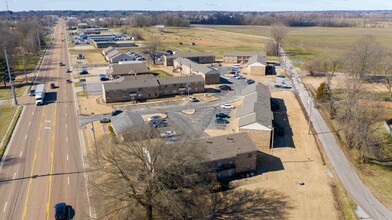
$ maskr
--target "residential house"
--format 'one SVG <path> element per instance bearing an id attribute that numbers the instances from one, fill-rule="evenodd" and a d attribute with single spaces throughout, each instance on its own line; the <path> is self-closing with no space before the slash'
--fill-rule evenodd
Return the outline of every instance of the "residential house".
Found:
<path id="1" fill-rule="evenodd" d="M 205 148 L 206 156 L 206 161 L 205 161 L 212 171 L 216 172 L 216 176 L 218 180 L 229 180 L 241 175 L 242 174 L 250 174 L 256 172 L 257 160 L 257 147 L 247 133 L 236 133 L 233 134 L 211 137 L 204 139 L 198 141 L 198 144 Z"/>
<path id="2" fill-rule="evenodd" d="M 102 50 L 103 57 L 104 56 L 105 56 L 109 53 L 117 49 L 113 48 L 115 47 L 109 46 L 111 47 L 108 47 Z"/>
<path id="3" fill-rule="evenodd" d="M 273 114 L 271 108 L 271 94 L 269 90 L 269 87 L 261 83 L 256 83 L 247 86 L 242 92 L 243 100 L 242 106 L 238 109 L 236 115 L 238 122 L 238 127 L 237 131 L 242 132 L 247 132 L 251 137 L 258 147 L 263 148 L 268 148 L 273 146 L 272 140 L 274 127 L 273 126 Z"/>
<path id="4" fill-rule="evenodd" d="M 117 63 L 121 61 L 131 61 L 135 58 L 134 57 L 126 53 L 119 53 L 115 55 L 111 56 L 109 60 L 111 63 Z"/>
<path id="5" fill-rule="evenodd" d="M 112 50 L 105 55 L 105 59 L 110 62 L 111 57 L 115 56 L 116 55 L 122 53 L 116 49 L 114 50 Z"/>
<path id="6" fill-rule="evenodd" d="M 174 60 L 180 57 L 189 59 L 190 60 L 199 64 L 214 63 L 215 61 L 215 57 L 214 53 L 206 52 L 191 52 L 187 53 L 178 53 L 171 55 L 164 55 L 164 65 L 169 66 L 173 66 L 174 62 Z"/>
<path id="7" fill-rule="evenodd" d="M 128 132 L 133 132 L 138 129 L 142 129 L 146 124 L 144 120 L 140 114 L 138 113 L 133 112 L 129 111 L 123 111 L 123 112 L 116 116 L 111 119 L 113 129 L 117 136 L 118 136 L 124 140 L 123 134 L 130 133 Z"/>
<path id="8" fill-rule="evenodd" d="M 258 54 L 255 55 L 249 58 L 245 72 L 251 75 L 265 75 L 266 73 L 266 67 L 267 65 L 266 60 L 266 56 Z"/>
<path id="9" fill-rule="evenodd" d="M 180 57 L 180 58 L 175 59 L 173 64 L 175 70 L 179 70 L 182 74 L 187 75 L 192 75 L 196 74 L 197 75 L 201 75 L 204 79 L 205 84 L 219 84 L 220 82 L 220 72 L 216 70 L 200 64 L 194 62 L 186 58 L 184 58 Z"/>
<path id="10" fill-rule="evenodd" d="M 112 64 L 108 66 L 110 67 L 106 70 L 106 74 L 109 76 L 115 77 L 117 76 L 134 75 L 145 74 L 149 73 L 149 70 L 145 62 L 135 62 L 135 63 L 117 64 Z"/>
<path id="11" fill-rule="evenodd" d="M 260 54 L 257 52 L 224 52 L 223 57 L 223 62 L 226 63 L 247 63 L 249 60 L 249 58 L 257 54 Z"/>

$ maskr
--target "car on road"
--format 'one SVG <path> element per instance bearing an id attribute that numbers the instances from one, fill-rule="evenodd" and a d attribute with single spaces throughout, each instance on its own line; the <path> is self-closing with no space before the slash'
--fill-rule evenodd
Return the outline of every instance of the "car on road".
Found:
<path id="1" fill-rule="evenodd" d="M 282 88 L 289 89 L 293 88 L 292 87 L 291 85 L 286 84 L 282 84 Z"/>
<path id="2" fill-rule="evenodd" d="M 160 134 L 161 137 L 166 138 L 172 137 L 177 134 L 176 133 L 175 131 L 167 131 Z"/>
<path id="3" fill-rule="evenodd" d="M 218 87 L 220 88 L 218 89 L 223 90 L 230 91 L 233 89 L 228 85 L 222 85 Z"/>
<path id="4" fill-rule="evenodd" d="M 149 116 L 148 121 L 156 121 L 161 119 L 161 116 L 157 115 L 155 115 L 150 117 Z"/>
<path id="5" fill-rule="evenodd" d="M 72 80 L 68 79 L 66 79 L 67 84 L 68 83 L 72 83 Z"/>
<path id="6" fill-rule="evenodd" d="M 78 73 L 83 75 L 84 74 L 88 74 L 88 71 L 86 70 L 82 70 Z"/>
<path id="7" fill-rule="evenodd" d="M 217 124 L 228 124 L 229 122 L 227 119 L 223 118 L 216 118 L 215 121 Z"/>
<path id="8" fill-rule="evenodd" d="M 115 116 L 123 112 L 122 110 L 115 110 L 111 112 L 111 116 Z"/>
<path id="9" fill-rule="evenodd" d="M 60 62 L 59 64 L 60 66 L 64 66 L 66 65 L 62 62 Z"/>
<path id="10" fill-rule="evenodd" d="M 230 115 L 227 114 L 222 112 L 218 112 L 216 115 L 216 118 L 230 118 Z"/>
<path id="11" fill-rule="evenodd" d="M 246 83 L 249 85 L 255 83 L 255 81 L 251 79 L 247 79 L 249 80 L 246 80 Z"/>
<path id="12" fill-rule="evenodd" d="M 29 96 L 35 96 L 35 89 L 31 89 L 29 92 Z"/>
<path id="13" fill-rule="evenodd" d="M 51 89 L 55 89 L 56 87 L 55 83 L 54 82 L 50 83 L 50 85 Z"/>
<path id="14" fill-rule="evenodd" d="M 221 107 L 223 109 L 234 109 L 234 106 L 231 104 L 222 104 Z"/>
<path id="15" fill-rule="evenodd" d="M 239 75 L 239 76 L 234 77 L 237 79 L 247 79 L 243 76 Z"/>
<path id="16" fill-rule="evenodd" d="M 278 84 L 280 83 L 276 84 L 273 86 L 276 88 L 282 88 L 282 84 Z"/>
<path id="17" fill-rule="evenodd" d="M 162 127 L 167 127 L 168 125 L 167 121 L 166 120 L 162 120 L 160 121 L 156 121 L 155 124 L 154 122 L 152 126 L 155 128 Z"/>
<path id="18" fill-rule="evenodd" d="M 194 102 L 198 102 L 199 101 L 196 97 L 190 96 L 188 98 L 189 101 Z"/>
<path id="19" fill-rule="evenodd" d="M 65 220 L 69 217 L 67 217 L 67 213 L 66 211 L 67 207 L 66 203 L 58 203 L 54 206 L 55 212 L 55 219 L 58 220 Z"/>
<path id="20" fill-rule="evenodd" d="M 109 81 L 110 79 L 109 78 L 105 76 L 106 77 L 100 77 L 100 81 Z"/>
<path id="21" fill-rule="evenodd" d="M 71 73 L 73 71 L 69 68 L 67 68 L 66 71 L 66 73 Z"/>

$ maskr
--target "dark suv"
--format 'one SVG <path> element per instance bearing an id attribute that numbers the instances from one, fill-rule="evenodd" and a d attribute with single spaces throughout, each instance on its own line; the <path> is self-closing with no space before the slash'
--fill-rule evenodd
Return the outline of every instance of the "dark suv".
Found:
<path id="1" fill-rule="evenodd" d="M 54 206 L 55 212 L 55 219 L 58 220 L 65 220 L 67 219 L 66 208 L 67 208 L 66 203 L 58 203 Z"/>

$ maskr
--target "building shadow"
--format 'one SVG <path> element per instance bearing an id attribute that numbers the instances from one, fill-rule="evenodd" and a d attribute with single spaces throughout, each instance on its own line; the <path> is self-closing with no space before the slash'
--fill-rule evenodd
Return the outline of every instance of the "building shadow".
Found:
<path id="1" fill-rule="evenodd" d="M 68 219 L 74 219 L 75 215 L 75 211 L 72 206 L 68 205 L 67 204 L 66 209 Z"/>
<path id="2" fill-rule="evenodd" d="M 295 148 L 294 142 L 293 139 L 293 132 L 291 127 L 290 124 L 287 113 L 287 109 L 286 107 L 283 99 L 271 98 L 272 112 L 273 110 L 274 120 L 274 148 L 284 147 L 288 147 Z"/>
<path id="3" fill-rule="evenodd" d="M 234 84 L 228 80 L 228 79 L 221 77 L 220 78 L 220 84 Z"/>
<path id="4" fill-rule="evenodd" d="M 261 174 L 264 173 L 277 171 L 284 170 L 284 167 L 282 162 L 280 158 L 275 156 L 271 154 L 266 153 L 261 151 L 258 151 L 257 154 L 257 162 L 258 160 L 257 167 L 257 174 Z"/>
<path id="5" fill-rule="evenodd" d="M 266 70 L 266 75 L 276 75 L 276 71 L 275 66 L 271 65 L 267 65 L 266 68 L 265 72 Z"/>

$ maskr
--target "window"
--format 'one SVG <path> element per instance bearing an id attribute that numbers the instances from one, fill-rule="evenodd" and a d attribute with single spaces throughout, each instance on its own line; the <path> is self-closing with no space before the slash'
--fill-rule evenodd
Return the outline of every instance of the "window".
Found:
<path id="1" fill-rule="evenodd" d="M 233 174 L 233 171 L 232 170 L 228 170 L 228 175 L 230 178 Z"/>
<path id="2" fill-rule="evenodd" d="M 218 174 L 217 172 L 217 177 L 220 178 L 222 177 L 220 176 L 222 176 L 220 172 Z"/>
<path id="3" fill-rule="evenodd" d="M 139 88 L 138 91 L 143 91 L 143 88 Z"/>
<path id="4" fill-rule="evenodd" d="M 223 167 L 222 166 L 222 160 L 218 160 L 220 161 L 217 161 L 217 168 Z"/>
<path id="5" fill-rule="evenodd" d="M 231 164 L 233 164 L 233 159 L 228 159 L 228 163 Z"/>

